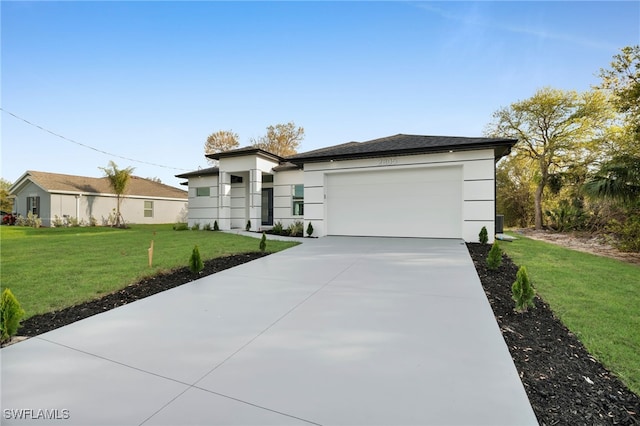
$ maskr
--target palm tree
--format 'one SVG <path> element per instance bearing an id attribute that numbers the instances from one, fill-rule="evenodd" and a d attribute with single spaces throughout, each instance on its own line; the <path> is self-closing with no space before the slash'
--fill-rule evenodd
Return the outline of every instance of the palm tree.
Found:
<path id="1" fill-rule="evenodd" d="M 115 224 L 116 227 L 124 226 L 124 220 L 120 212 L 121 200 L 134 170 L 134 167 L 128 167 L 124 169 L 118 169 L 118 166 L 113 161 L 109 161 L 109 164 L 107 168 L 99 167 L 104 173 L 117 197 L 116 219 Z"/>
<path id="2" fill-rule="evenodd" d="M 594 198 L 610 199 L 624 203 L 628 203 L 636 201 L 640 198 L 640 157 L 625 155 L 621 155 L 603 164 L 596 174 L 585 184 L 583 188 L 586 194 Z"/>

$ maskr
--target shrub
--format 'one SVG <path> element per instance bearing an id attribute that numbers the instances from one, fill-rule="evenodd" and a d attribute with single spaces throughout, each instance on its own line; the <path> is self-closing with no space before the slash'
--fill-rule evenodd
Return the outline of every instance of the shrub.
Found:
<path id="1" fill-rule="evenodd" d="M 626 252 L 640 252 L 640 216 L 634 215 L 629 215 L 625 221 L 621 223 L 615 219 L 611 221 L 607 227 L 607 229 L 615 234 L 616 238 L 613 243 L 619 250 Z"/>
<path id="2" fill-rule="evenodd" d="M 211 225 L 212 224 L 208 223 L 206 224 L 205 224 L 203 229 L 206 231 L 211 231 Z"/>
<path id="3" fill-rule="evenodd" d="M 25 313 L 24 311 L 10 289 L 5 288 L 0 297 L 0 341 L 3 342 L 9 341 L 17 332 L 20 322 Z"/>
<path id="4" fill-rule="evenodd" d="M 214 223 L 213 230 L 215 231 L 219 231 L 219 226 L 217 220 L 215 220 Z"/>
<path id="5" fill-rule="evenodd" d="M 294 237 L 302 237 L 304 232 L 304 226 L 303 222 L 299 221 L 296 221 L 289 226 L 290 235 Z"/>
<path id="6" fill-rule="evenodd" d="M 17 218 L 15 214 L 10 213 L 3 216 L 2 220 L 2 224 L 7 225 L 15 225 L 16 223 Z"/>
<path id="7" fill-rule="evenodd" d="M 314 229 L 311 222 L 309 222 L 306 232 L 309 238 L 310 237 L 311 237 L 313 233 Z"/>
<path id="8" fill-rule="evenodd" d="M 261 240 L 259 246 L 259 248 L 261 252 L 265 252 L 266 248 L 266 234 L 263 232 Z"/>
<path id="9" fill-rule="evenodd" d="M 519 312 L 526 312 L 529 307 L 535 307 L 533 300 L 535 295 L 535 291 L 532 286 L 527 273 L 526 267 L 523 266 L 518 269 L 516 280 L 512 286 L 512 297 L 516 304 L 515 309 Z"/>
<path id="10" fill-rule="evenodd" d="M 197 244 L 193 250 L 191 256 L 189 260 L 189 265 L 190 271 L 194 274 L 199 274 L 204 268 L 204 264 L 201 258 Z"/>
<path id="11" fill-rule="evenodd" d="M 184 231 L 189 229 L 188 224 L 186 223 L 177 223 L 173 225 L 173 230 L 178 231 Z"/>
<path id="12" fill-rule="evenodd" d="M 63 221 L 59 216 L 55 215 L 51 223 L 53 227 L 60 227 L 64 226 L 64 222 Z"/>
<path id="13" fill-rule="evenodd" d="M 283 229 L 283 226 L 281 222 L 276 222 L 273 227 L 272 230 L 273 233 L 277 235 L 283 234 L 282 233 Z"/>
<path id="14" fill-rule="evenodd" d="M 479 242 L 482 244 L 487 244 L 488 240 L 488 234 L 487 230 L 485 226 L 483 226 L 479 234 Z"/>
<path id="15" fill-rule="evenodd" d="M 89 221 L 89 226 L 92 227 L 96 227 L 97 225 L 97 220 L 94 216 L 90 216 Z"/>
<path id="16" fill-rule="evenodd" d="M 191 230 L 199 230 L 200 228 L 200 223 L 194 223 L 194 224 L 191 228 Z"/>
<path id="17" fill-rule="evenodd" d="M 502 260 L 502 251 L 497 242 L 494 242 L 488 254 L 487 259 L 487 264 L 489 269 L 494 270 L 500 267 Z"/>
<path id="18" fill-rule="evenodd" d="M 42 220 L 37 215 L 32 213 L 30 211 L 25 219 L 23 216 L 18 216 L 17 220 L 16 221 L 16 225 L 21 226 L 26 226 L 36 228 L 38 228 L 42 226 Z"/>
<path id="19" fill-rule="evenodd" d="M 251 222 L 252 221 L 248 220 L 245 228 L 246 231 L 250 231 L 251 229 Z"/>

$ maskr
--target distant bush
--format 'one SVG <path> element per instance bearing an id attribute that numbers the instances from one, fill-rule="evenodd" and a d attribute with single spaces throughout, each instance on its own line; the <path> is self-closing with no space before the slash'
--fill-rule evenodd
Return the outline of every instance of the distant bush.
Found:
<path id="1" fill-rule="evenodd" d="M 20 322 L 25 313 L 25 312 L 21 307 L 18 301 L 9 288 L 5 288 L 0 297 L 0 342 L 4 343 L 10 340 L 16 333 L 19 327 Z"/>
<path id="2" fill-rule="evenodd" d="M 178 231 L 184 231 L 189 229 L 188 224 L 186 223 L 178 223 L 173 225 L 173 230 Z"/>
<path id="3" fill-rule="evenodd" d="M 219 231 L 219 226 L 217 220 L 215 220 L 214 223 L 213 230 L 215 231 Z"/>
<path id="4" fill-rule="evenodd" d="M 191 230 L 200 230 L 200 223 L 194 223 L 194 224 L 191 228 Z"/>
<path id="5" fill-rule="evenodd" d="M 640 215 L 629 215 L 623 223 L 616 220 L 612 220 L 607 227 L 607 230 L 613 233 L 616 238 L 612 243 L 620 250 L 626 252 L 640 252 Z"/>
<path id="6" fill-rule="evenodd" d="M 314 229 L 311 222 L 309 222 L 306 232 L 309 238 L 310 237 L 311 237 L 314 231 Z"/>
<path id="7" fill-rule="evenodd" d="M 522 266 L 519 269 L 516 276 L 516 280 L 512 286 L 512 297 L 516 304 L 515 309 L 519 312 L 526 312 L 529 307 L 534 307 L 534 301 L 535 291 L 532 286 L 527 273 L 526 267 Z"/>
<path id="8" fill-rule="evenodd" d="M 296 221 L 289 226 L 289 232 L 290 236 L 297 237 L 303 237 L 304 229 L 304 225 L 302 221 Z"/>
<path id="9" fill-rule="evenodd" d="M 502 260 L 502 251 L 497 242 L 494 242 L 488 254 L 487 259 L 487 264 L 489 269 L 494 270 L 500 267 Z"/>
<path id="10" fill-rule="evenodd" d="M 251 221 L 249 220 L 248 219 L 245 229 L 247 232 L 251 230 Z"/>
<path id="11" fill-rule="evenodd" d="M 261 240 L 259 246 L 259 248 L 261 252 L 265 252 L 266 248 L 266 234 L 263 232 Z"/>
<path id="12" fill-rule="evenodd" d="M 211 225 L 212 224 L 208 223 L 206 224 L 205 224 L 203 229 L 206 231 L 211 231 Z"/>
<path id="13" fill-rule="evenodd" d="M 482 244 L 487 244 L 488 240 L 488 232 L 485 226 L 483 226 L 479 234 L 479 242 Z"/>
<path id="14" fill-rule="evenodd" d="M 16 220 L 15 225 L 20 226 L 24 226 L 29 227 L 38 228 L 42 226 L 42 220 L 35 214 L 29 212 L 26 218 L 23 216 L 18 216 Z"/>
<path id="15" fill-rule="evenodd" d="M 60 227 L 64 226 L 64 222 L 63 221 L 59 216 L 55 215 L 51 222 L 51 225 L 54 227 Z"/>
<path id="16" fill-rule="evenodd" d="M 199 274 L 204 268 L 204 264 L 201 258 L 197 244 L 193 250 L 191 256 L 189 260 L 189 267 L 190 271 L 194 274 Z"/>
<path id="17" fill-rule="evenodd" d="M 96 227 L 97 225 L 97 220 L 94 216 L 90 216 L 89 221 L 89 226 L 92 227 Z"/>

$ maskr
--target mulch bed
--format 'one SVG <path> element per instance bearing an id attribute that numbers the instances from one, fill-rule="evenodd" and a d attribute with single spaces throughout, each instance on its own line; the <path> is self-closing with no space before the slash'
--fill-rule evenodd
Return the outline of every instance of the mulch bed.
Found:
<path id="1" fill-rule="evenodd" d="M 603 424 L 640 425 L 640 398 L 629 390 L 611 373 L 589 354 L 576 337 L 555 317 L 546 303 L 536 296 L 536 307 L 523 314 L 514 313 L 514 303 L 511 297 L 511 286 L 515 279 L 517 268 L 507 256 L 503 256 L 502 266 L 496 271 L 488 270 L 485 261 L 490 245 L 468 244 L 468 248 L 507 345 L 540 425 L 598 425 Z M 264 253 L 249 253 L 205 261 L 205 268 L 197 278 L 186 268 L 144 280 L 96 300 L 51 313 L 35 316 L 23 322 L 18 335 L 31 337 L 128 303 L 189 282 L 201 277 L 262 257 Z"/>
<path id="2" fill-rule="evenodd" d="M 511 295 L 511 286 L 516 279 L 517 266 L 504 254 L 501 267 L 493 272 L 486 267 L 486 259 L 490 245 L 468 244 L 468 248 L 507 345 L 509 349 L 539 423 L 543 425 L 597 425 L 604 424 L 640 425 L 640 398 L 629 390 L 623 383 L 589 354 L 582 344 L 555 316 L 547 304 L 536 295 L 535 303 L 536 307 L 525 313 L 516 313 Z"/>

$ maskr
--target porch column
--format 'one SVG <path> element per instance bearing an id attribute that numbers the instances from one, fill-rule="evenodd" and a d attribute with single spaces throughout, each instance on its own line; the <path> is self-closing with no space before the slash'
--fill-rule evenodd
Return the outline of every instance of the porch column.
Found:
<path id="1" fill-rule="evenodd" d="M 231 200 L 230 193 L 231 189 L 230 178 L 230 174 L 227 172 L 220 171 L 218 177 L 219 181 L 218 202 L 218 222 L 220 230 L 231 230 Z"/>
<path id="2" fill-rule="evenodd" d="M 260 229 L 262 222 L 262 211 L 261 207 L 262 197 L 262 174 L 261 170 L 255 169 L 251 169 L 249 172 L 249 219 L 251 222 L 251 231 L 257 231 Z"/>

